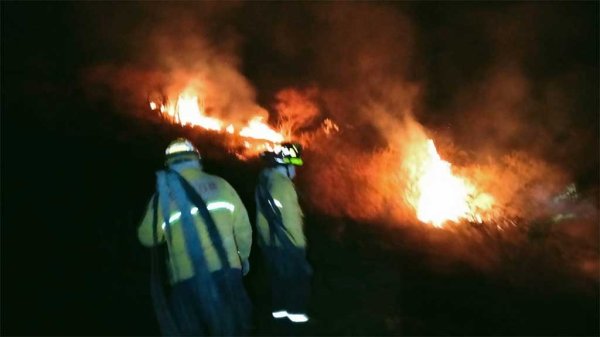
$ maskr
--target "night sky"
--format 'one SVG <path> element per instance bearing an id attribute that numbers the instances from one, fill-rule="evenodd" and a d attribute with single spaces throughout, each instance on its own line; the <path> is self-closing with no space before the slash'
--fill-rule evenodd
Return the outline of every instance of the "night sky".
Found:
<path id="1" fill-rule="evenodd" d="M 227 152 L 219 138 L 169 124 L 148 113 L 144 96 L 169 73 L 210 68 L 206 76 L 224 74 L 213 69 L 232 71 L 231 76 L 215 79 L 215 88 L 233 92 L 217 113 L 233 117 L 242 104 L 256 104 L 272 112 L 277 93 L 284 88 L 316 88 L 321 119 L 332 118 L 348 133 L 341 133 L 335 144 L 361 154 L 390 146 L 393 132 L 384 128 L 385 122 L 409 116 L 440 138 L 463 150 L 473 163 L 518 152 L 540 160 L 575 182 L 595 215 L 586 228 L 586 257 L 598 258 L 599 127 L 599 59 L 600 23 L 598 2 L 316 2 L 225 2 L 1 2 L 1 257 L 1 323 L 3 335 L 158 335 L 149 292 L 150 253 L 137 243 L 136 229 L 154 185 L 154 172 L 162 167 L 164 147 L 176 136 L 193 137 L 205 155 L 206 171 L 225 177 L 239 192 L 250 213 L 254 214 L 253 189 L 259 166 L 255 160 L 242 161 Z M 328 212 L 307 195 L 318 190 L 310 187 L 312 175 L 300 173 L 298 188 L 306 208 L 309 255 L 315 267 L 315 335 L 599 335 L 598 271 L 584 279 L 551 266 L 528 278 L 503 277 L 523 273 L 527 267 L 516 262 L 510 268 L 490 274 L 464 261 L 429 265 L 432 253 L 413 245 L 410 240 L 424 233 L 390 228 L 388 222 Z M 246 282 L 259 313 L 263 291 L 259 253 L 253 252 L 254 273 Z M 555 247 L 538 241 L 512 249 L 551 255 Z M 383 114 L 365 107 L 382 106 Z"/>

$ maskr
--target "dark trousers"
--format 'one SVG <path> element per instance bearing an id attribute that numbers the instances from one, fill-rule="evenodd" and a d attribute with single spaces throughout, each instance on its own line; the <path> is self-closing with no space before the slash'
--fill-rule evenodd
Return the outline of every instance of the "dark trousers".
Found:
<path id="1" fill-rule="evenodd" d="M 270 277 L 271 285 L 271 294 L 272 312 L 281 311 L 298 314 L 307 314 L 308 302 L 310 295 L 310 282 L 312 274 L 312 270 L 305 258 L 304 251 L 297 248 L 293 252 L 291 249 L 271 248 L 265 250 Z"/>
<path id="2" fill-rule="evenodd" d="M 189 279 L 175 284 L 172 288 L 170 296 L 170 303 L 171 311 L 181 334 L 185 336 L 198 336 L 219 335 L 228 336 L 249 335 L 251 328 L 251 315 L 252 307 L 243 284 L 241 269 L 227 269 L 211 273 L 213 285 L 213 291 L 209 291 L 207 285 L 202 283 L 196 278 Z"/>

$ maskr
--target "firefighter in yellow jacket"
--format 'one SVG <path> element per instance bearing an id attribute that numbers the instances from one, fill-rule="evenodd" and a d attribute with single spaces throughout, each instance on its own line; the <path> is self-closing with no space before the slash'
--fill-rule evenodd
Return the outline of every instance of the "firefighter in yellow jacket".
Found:
<path id="1" fill-rule="evenodd" d="M 235 190 L 222 178 L 202 172 L 200 152 L 188 140 L 181 138 L 171 143 L 166 150 L 166 169 L 157 173 L 157 190 L 150 203 L 138 231 L 138 237 L 143 246 L 154 247 L 166 242 L 168 252 L 167 267 L 171 288 L 167 301 L 159 281 L 153 283 L 153 298 L 157 315 L 163 334 L 170 335 L 248 335 L 251 316 L 251 305 L 242 281 L 242 276 L 248 272 L 249 266 L 248 260 L 252 241 L 252 231 L 246 210 Z"/>
<path id="2" fill-rule="evenodd" d="M 264 255 L 271 279 L 272 311 L 272 317 L 277 321 L 286 321 L 295 324 L 306 323 L 309 319 L 307 311 L 307 302 L 310 292 L 310 279 L 313 271 L 306 258 L 306 241 L 303 229 L 303 214 L 298 202 L 297 194 L 292 180 L 295 175 L 295 168 L 303 164 L 300 144 L 284 143 L 273 150 L 263 153 L 263 158 L 268 162 L 269 166 L 261 172 L 256 192 L 257 214 L 257 227 L 259 244 Z"/>

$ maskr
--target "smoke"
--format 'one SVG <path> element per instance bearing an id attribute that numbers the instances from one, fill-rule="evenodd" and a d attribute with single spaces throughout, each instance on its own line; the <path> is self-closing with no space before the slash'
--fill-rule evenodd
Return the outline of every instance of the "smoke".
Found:
<path id="1" fill-rule="evenodd" d="M 476 8 L 457 16 L 456 20 L 463 20 L 465 25 L 478 27 L 478 33 L 470 33 L 471 42 L 484 47 L 487 53 L 480 52 L 453 50 L 458 56 L 451 61 L 445 58 L 435 58 L 442 68 L 452 69 L 458 63 L 474 75 L 457 76 L 463 80 L 457 84 L 448 73 L 436 78 L 437 83 L 450 82 L 457 85 L 454 90 L 444 90 L 453 94 L 443 97 L 445 102 L 436 104 L 436 124 L 450 123 L 449 134 L 459 147 L 469 151 L 479 158 L 492 157 L 499 158 L 514 152 L 523 152 L 540 160 L 556 165 L 573 176 L 595 174 L 598 166 L 598 156 L 591 153 L 598 153 L 598 106 L 597 93 L 592 93 L 591 88 L 597 86 L 597 80 L 588 75 L 597 70 L 597 50 L 575 51 L 591 37 L 592 32 L 598 33 L 598 28 L 590 25 L 586 18 L 591 19 L 585 7 L 555 5 L 544 7 L 528 4 L 517 4 L 500 8 Z M 461 28 L 451 28 L 439 37 L 442 42 L 442 50 L 449 50 Z M 467 66 L 465 59 L 474 62 Z"/>
<path id="2" fill-rule="evenodd" d="M 129 105 L 145 104 L 148 94 L 157 90 L 171 97 L 189 88 L 201 94 L 209 115 L 239 120 L 267 112 L 259 106 L 270 106 L 284 129 L 298 136 L 329 118 L 339 126 L 339 132 L 329 134 L 320 132 L 301 138 L 307 146 L 305 165 L 300 173 L 298 185 L 310 210 L 361 221 L 415 229 L 414 241 L 433 251 L 445 252 L 495 270 L 511 248 L 527 245 L 531 231 L 547 226 L 542 232 L 553 238 L 569 235 L 568 252 L 575 252 L 574 246 L 587 247 L 573 258 L 572 265 L 581 265 L 589 274 L 599 267 L 590 261 L 597 257 L 597 231 L 598 155 L 597 75 L 598 48 L 586 47 L 594 32 L 598 37 L 597 8 L 562 4 L 525 4 L 438 6 L 415 4 L 369 3 L 298 3 L 272 4 L 204 2 L 174 6 L 127 5 L 116 17 L 112 28 L 102 32 L 92 47 L 103 46 L 119 55 L 115 60 L 99 60 L 88 70 L 86 78 Z M 415 211 L 405 198 L 412 179 L 406 170 L 406 161 L 426 139 L 434 139 L 441 157 L 453 164 L 453 171 L 496 199 L 495 221 L 478 227 L 471 224 L 435 231 L 415 219 Z M 575 202 L 557 202 L 555 198 L 574 182 L 579 195 Z M 570 213 L 574 218 L 555 220 Z"/>
<path id="3" fill-rule="evenodd" d="M 307 165 L 303 170 L 303 185 L 312 207 L 322 212 L 364 220 L 379 220 L 390 217 L 392 213 L 408 215 L 402 194 L 405 184 L 397 172 L 401 169 L 403 150 L 402 141 L 422 132 L 410 115 L 419 94 L 419 82 L 410 79 L 411 55 L 414 48 L 413 28 L 409 19 L 402 13 L 382 5 L 354 3 L 350 4 L 323 4 L 307 6 L 305 14 L 311 24 L 304 29 L 317 33 L 309 39 L 302 35 L 293 43 L 274 45 L 284 55 L 294 55 L 298 53 L 290 46 L 303 46 L 302 62 L 309 65 L 311 72 L 307 79 L 311 86 L 311 97 L 306 97 L 305 103 L 297 102 L 296 106 L 318 106 L 323 117 L 331 118 L 340 128 L 340 132 L 330 135 L 323 133 L 315 135 L 307 142 Z M 272 35 L 275 40 L 279 40 L 278 31 L 294 31 L 287 22 L 274 22 L 278 28 Z"/>
<path id="4" fill-rule="evenodd" d="M 291 139 L 293 135 L 301 132 L 303 128 L 313 125 L 319 114 L 319 109 L 317 105 L 314 101 L 318 93 L 316 88 L 309 88 L 305 90 L 300 90 L 288 88 L 277 93 L 276 97 L 276 103 L 274 108 L 277 113 L 279 124 L 278 128 L 287 139 Z"/>
<path id="5" fill-rule="evenodd" d="M 476 65 L 475 78 L 461 82 L 462 86 L 443 104 L 438 104 L 440 112 L 435 124 L 451 124 L 440 133 L 452 139 L 453 145 L 446 148 L 448 157 L 463 165 L 459 171 L 472 179 L 484 190 L 493 192 L 503 217 L 515 223 L 515 227 L 504 234 L 505 238 L 488 239 L 484 242 L 495 242 L 494 259 L 482 259 L 478 264 L 492 266 L 498 271 L 500 264 L 517 258 L 532 262 L 532 269 L 552 270 L 559 265 L 572 272 L 594 280 L 598 280 L 598 114 L 597 93 L 591 93 L 590 89 L 597 86 L 597 79 L 590 78 L 589 72 L 597 72 L 597 62 L 587 58 L 597 54 L 597 50 L 588 54 L 567 51 L 588 39 L 593 31 L 598 35 L 598 29 L 589 27 L 581 13 L 572 7 L 517 5 L 498 10 L 479 11 L 470 18 L 463 16 L 467 24 L 476 22 L 481 29 L 480 41 L 488 45 L 490 55 L 483 64 Z M 577 197 L 570 201 L 560 198 L 569 187 L 577 191 Z M 443 66 L 453 66 L 441 60 Z M 460 148 L 460 155 L 454 147 Z"/>
<path id="6" fill-rule="evenodd" d="M 240 70 L 241 61 L 238 55 L 241 38 L 232 27 L 215 24 L 231 20 L 235 9 L 239 6 L 235 3 L 220 4 L 207 2 L 189 5 L 164 6 L 159 4 L 148 6 L 133 5 L 131 9 L 140 14 L 132 17 L 120 17 L 118 12 L 114 22 L 126 31 L 133 31 L 131 37 L 135 39 L 127 42 L 129 48 L 125 50 L 123 58 L 112 62 L 105 62 L 91 66 L 86 73 L 86 79 L 94 93 L 99 88 L 106 88 L 119 105 L 145 113 L 149 96 L 156 96 L 175 101 L 180 94 L 196 96 L 204 106 L 207 115 L 224 119 L 234 122 L 244 122 L 256 116 L 268 117 L 268 112 L 256 104 L 256 94 L 254 88 Z M 112 30 L 101 34 L 115 34 Z M 108 45 L 114 42 L 109 40 Z"/>
<path id="7" fill-rule="evenodd" d="M 414 234 L 410 236 L 413 243 L 432 252 L 432 260 L 463 260 L 484 270 L 499 272 L 517 266 L 553 270 L 562 266 L 569 271 L 593 279 L 598 279 L 598 201 L 597 176 L 598 163 L 597 97 L 589 92 L 590 84 L 585 72 L 595 69 L 583 61 L 576 65 L 555 63 L 557 49 L 586 37 L 587 28 L 568 19 L 575 28 L 570 32 L 559 31 L 549 47 L 536 43 L 549 33 L 547 27 L 560 20 L 561 7 L 511 6 L 501 10 L 475 9 L 448 19 L 464 22 L 473 40 L 484 45 L 456 51 L 451 44 L 460 42 L 461 25 L 443 32 L 429 32 L 401 10 L 383 5 L 354 5 L 348 6 L 319 6 L 314 15 L 319 36 L 309 45 L 313 53 L 308 61 L 314 69 L 314 81 L 319 83 L 323 111 L 340 125 L 342 131 L 333 138 L 323 136 L 313 141 L 301 185 L 311 206 L 319 211 L 364 222 L 413 227 Z M 495 205 L 491 221 L 480 226 L 461 224 L 441 232 L 417 223 L 414 210 L 404 197 L 411 181 L 403 164 L 414 146 L 429 138 L 435 140 L 442 158 L 451 162 L 457 175 L 465 177 L 481 191 L 494 195 Z M 431 35 L 449 39 L 443 45 L 444 52 L 458 54 L 444 59 L 424 54 L 429 48 L 420 39 Z M 576 199 L 566 202 L 558 198 L 569 186 L 575 186 L 579 193 Z M 429 75 L 440 67 L 428 67 L 434 61 L 452 70 Z M 545 70 L 537 63 L 541 57 L 550 66 Z M 519 258 L 530 262 L 512 264 Z M 483 58 L 473 59 L 474 52 Z M 464 73 L 457 70 L 462 64 Z"/>
<path id="8" fill-rule="evenodd" d="M 339 200 L 326 209 L 332 213 L 361 214 L 360 218 L 377 218 L 381 213 L 378 207 L 363 207 L 376 199 L 370 189 L 378 190 L 381 198 L 402 195 L 402 184 L 396 183 L 387 193 L 389 183 L 378 183 L 390 176 L 405 180 L 400 165 L 411 144 L 429 138 L 434 139 L 443 158 L 453 163 L 457 173 L 462 173 L 483 189 L 494 193 L 503 211 L 513 216 L 536 218 L 542 201 L 546 204 L 580 174 L 594 170 L 597 159 L 578 165 L 597 148 L 597 132 L 581 122 L 595 120 L 590 96 L 574 95 L 572 87 L 586 88 L 587 82 L 578 68 L 567 66 L 541 74 L 535 62 L 539 57 L 552 58 L 537 41 L 547 33 L 546 25 L 555 22 L 563 8 L 514 5 L 502 9 L 478 7 L 448 17 L 452 24 L 447 31 L 429 32 L 403 10 L 385 5 L 354 4 L 346 6 L 318 6 L 313 13 L 320 34 L 311 42 L 309 50 L 314 51 L 308 61 L 314 69 L 323 102 L 322 109 L 340 125 L 342 131 L 331 147 L 317 146 L 312 150 L 323 153 L 311 168 L 311 176 L 343 181 L 362 181 L 362 192 L 353 193 L 344 201 L 337 191 L 338 184 L 323 183 L 311 188 L 311 193 L 321 194 L 314 206 L 325 209 L 323 200 Z M 451 63 L 470 63 L 461 75 L 462 83 L 445 77 L 440 80 L 457 84 L 455 88 L 445 88 L 444 84 L 433 83 L 427 66 L 431 60 L 438 61 L 449 69 L 457 67 Z M 452 50 L 452 45 L 463 30 L 458 21 L 465 22 L 468 28 L 479 27 L 478 31 L 468 33 L 475 42 L 480 42 L 487 48 L 487 57 L 473 61 L 468 57 L 473 50 Z M 439 58 L 423 54 L 429 50 L 421 39 L 432 36 L 445 41 L 440 49 L 458 53 L 456 58 Z M 579 27 L 570 35 L 562 32 L 564 39 L 573 35 L 580 40 L 585 27 Z M 586 100 L 587 105 L 578 102 L 577 97 Z M 416 119 L 422 120 L 429 127 L 423 127 Z M 440 104 L 439 97 L 448 98 Z M 476 75 L 467 74 L 473 69 Z M 580 108 L 587 110 L 578 114 Z"/>
<path id="9" fill-rule="evenodd" d="M 384 6 L 360 4 L 327 7 L 319 7 L 315 15 L 318 21 L 323 27 L 323 34 L 315 41 L 317 53 L 315 57 L 315 66 L 320 76 L 319 81 L 324 90 L 323 94 L 327 110 L 336 121 L 356 129 L 373 127 L 375 132 L 385 140 L 394 135 L 394 126 L 404 123 L 404 117 L 410 114 L 419 92 L 419 82 L 409 80 L 409 72 L 412 62 L 411 55 L 414 45 L 411 21 L 399 11 L 391 11 Z"/>

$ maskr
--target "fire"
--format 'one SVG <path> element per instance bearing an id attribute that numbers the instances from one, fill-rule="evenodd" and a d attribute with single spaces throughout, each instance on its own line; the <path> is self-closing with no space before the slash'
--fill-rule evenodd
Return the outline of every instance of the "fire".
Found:
<path id="1" fill-rule="evenodd" d="M 450 163 L 441 159 L 432 140 L 428 138 L 426 142 L 420 144 L 410 152 L 405 162 L 411 178 L 410 192 L 407 198 L 409 203 L 415 208 L 417 217 L 420 221 L 431 224 L 436 227 L 441 227 L 448 221 L 457 222 L 463 219 L 474 222 L 483 222 L 486 211 L 490 210 L 494 202 L 493 197 L 486 193 L 479 193 L 474 185 L 465 179 L 454 175 Z"/>
<path id="2" fill-rule="evenodd" d="M 216 118 L 209 117 L 204 114 L 204 106 L 199 101 L 198 96 L 187 94 L 181 94 L 178 98 L 176 103 L 174 104 L 167 103 L 166 105 L 161 105 L 160 110 L 164 117 L 174 122 L 183 125 L 193 125 L 201 127 L 208 130 L 221 131 L 223 125 L 222 121 Z M 150 106 L 151 110 L 156 110 L 158 105 L 154 102 L 150 102 Z"/>
<path id="3" fill-rule="evenodd" d="M 211 117 L 206 115 L 203 101 L 199 99 L 197 95 L 191 94 L 189 89 L 180 94 L 175 102 L 167 101 L 162 104 L 154 101 L 149 101 L 150 109 L 154 111 L 158 111 L 163 117 L 173 123 L 185 125 L 197 126 L 207 130 L 226 133 L 243 138 L 250 138 L 254 140 L 263 140 L 272 143 L 282 143 L 286 138 L 279 132 L 271 128 L 268 124 L 264 123 L 262 116 L 256 116 L 250 119 L 246 125 L 236 125 L 215 117 Z M 250 145 L 256 143 L 244 140 L 243 144 L 245 148 L 259 150 L 265 148 L 266 144 Z"/>
<path id="4" fill-rule="evenodd" d="M 249 121 L 248 125 L 242 129 L 239 133 L 240 136 L 245 137 L 257 139 L 263 139 L 268 140 L 274 143 L 281 143 L 284 139 L 283 135 L 277 132 L 272 129 L 267 125 L 262 122 L 262 117 L 256 117 Z"/>

